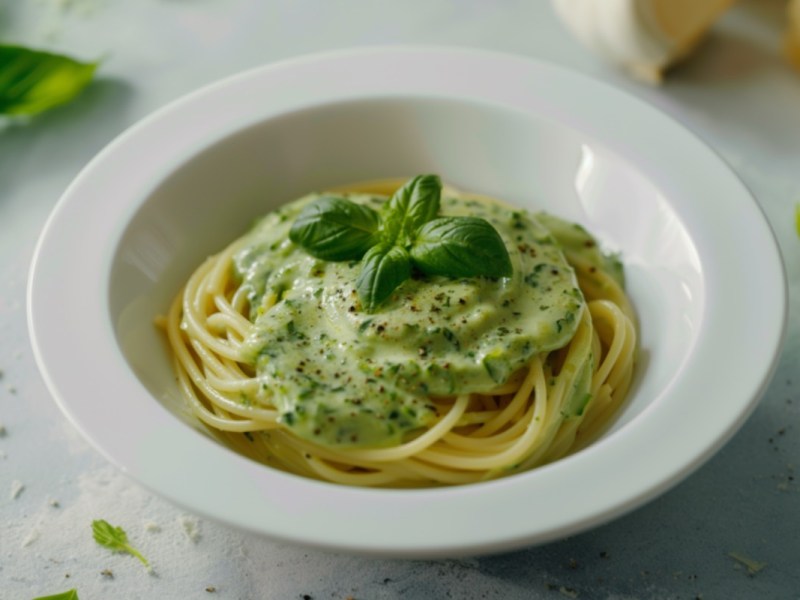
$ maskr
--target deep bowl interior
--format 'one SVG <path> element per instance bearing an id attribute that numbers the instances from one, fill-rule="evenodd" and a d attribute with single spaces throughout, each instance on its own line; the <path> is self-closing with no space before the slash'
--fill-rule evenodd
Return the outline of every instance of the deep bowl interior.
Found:
<path id="1" fill-rule="evenodd" d="M 411 96 L 396 98 L 375 98 L 324 103 L 250 123 L 207 144 L 202 150 L 164 168 L 164 173 L 125 225 L 112 261 L 108 288 L 110 317 L 125 360 L 151 395 L 142 402 L 159 402 L 190 425 L 195 424 L 184 412 L 162 333 L 153 325 L 199 262 L 244 233 L 256 217 L 305 193 L 354 182 L 428 172 L 438 173 L 446 182 L 464 190 L 488 194 L 533 210 L 543 209 L 583 224 L 598 236 L 608 249 L 620 252 L 627 271 L 628 284 L 641 324 L 640 364 L 630 398 L 606 436 L 624 427 L 663 396 L 689 356 L 702 320 L 705 290 L 697 251 L 668 198 L 634 166 L 603 145 L 573 130 L 569 125 L 499 105 L 454 98 Z"/>

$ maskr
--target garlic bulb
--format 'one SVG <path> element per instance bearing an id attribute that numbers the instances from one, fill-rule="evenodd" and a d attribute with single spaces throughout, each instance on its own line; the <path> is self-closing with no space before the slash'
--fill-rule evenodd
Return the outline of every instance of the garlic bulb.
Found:
<path id="1" fill-rule="evenodd" d="M 800 0 L 791 0 L 787 6 L 788 27 L 785 36 L 784 45 L 785 55 L 794 68 L 800 70 Z"/>
<path id="2" fill-rule="evenodd" d="M 639 79 L 654 83 L 660 82 L 667 67 L 691 53 L 715 20 L 732 4 L 734 0 L 551 0 L 556 12 L 569 30 L 586 45 L 609 60 L 622 66 Z"/>

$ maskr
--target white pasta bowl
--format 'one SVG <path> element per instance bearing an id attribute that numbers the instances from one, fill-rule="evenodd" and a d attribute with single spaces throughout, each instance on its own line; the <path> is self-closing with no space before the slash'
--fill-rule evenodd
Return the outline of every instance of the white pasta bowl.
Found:
<path id="1" fill-rule="evenodd" d="M 383 48 L 302 58 L 253 70 L 200 90 L 164 108 L 121 135 L 85 168 L 59 201 L 40 238 L 29 282 L 29 323 L 36 357 L 48 386 L 62 410 L 83 435 L 115 465 L 147 488 L 198 514 L 274 538 L 331 549 L 396 556 L 447 556 L 492 552 L 547 541 L 606 522 L 659 495 L 697 468 L 729 439 L 754 408 L 774 369 L 786 321 L 786 284 L 777 245 L 757 204 L 725 164 L 693 135 L 651 107 L 612 88 L 558 68 L 515 57 L 471 51 L 428 48 Z M 220 444 L 185 417 L 163 334 L 153 325 L 194 267 L 248 229 L 254 218 L 306 192 L 369 179 L 405 176 L 436 172 L 448 183 L 534 209 L 541 208 L 587 226 L 610 249 L 621 252 L 641 329 L 639 365 L 631 396 L 608 431 L 590 447 L 542 468 L 498 480 L 466 486 L 417 490 L 357 489 L 309 480 L 254 463 Z"/>

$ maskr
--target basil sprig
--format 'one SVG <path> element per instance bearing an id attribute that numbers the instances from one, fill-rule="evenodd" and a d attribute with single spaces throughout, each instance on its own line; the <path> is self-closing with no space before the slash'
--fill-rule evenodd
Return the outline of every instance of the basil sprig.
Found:
<path id="1" fill-rule="evenodd" d="M 365 311 L 373 312 L 405 281 L 410 278 L 414 269 L 426 275 L 452 277 L 509 277 L 512 273 L 511 261 L 502 238 L 488 221 L 475 217 L 438 217 L 442 186 L 439 177 L 434 175 L 420 175 L 411 179 L 396 191 L 380 212 L 341 197 L 323 196 L 307 206 L 295 220 L 290 230 L 289 238 L 316 258 L 329 261 L 361 260 L 361 270 L 354 285 Z"/>

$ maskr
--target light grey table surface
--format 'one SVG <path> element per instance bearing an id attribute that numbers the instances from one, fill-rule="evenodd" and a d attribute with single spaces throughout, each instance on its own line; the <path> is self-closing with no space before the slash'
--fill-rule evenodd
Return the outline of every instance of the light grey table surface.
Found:
<path id="1" fill-rule="evenodd" d="M 800 74 L 788 70 L 778 51 L 783 5 L 780 0 L 752 0 L 732 9 L 696 57 L 673 73 L 664 86 L 653 88 L 630 80 L 576 43 L 557 22 L 546 0 L 410 0 L 402 2 L 355 0 L 136 0 L 6 0 L 0 3 L 0 40 L 63 51 L 87 59 L 104 57 L 96 82 L 77 101 L 26 124 L 0 129 L 0 526 L 0 599 L 22 599 L 77 588 L 81 599 L 173 598 L 268 599 L 512 598 L 647 599 L 676 598 L 800 598 L 800 375 L 797 371 L 800 340 L 797 287 L 800 282 L 800 242 L 794 228 L 794 205 L 800 201 Z M 155 496 L 120 474 L 78 435 L 52 401 L 35 367 L 26 327 L 25 288 L 32 253 L 43 224 L 64 189 L 91 157 L 123 130 L 165 103 L 219 78 L 286 57 L 338 48 L 395 43 L 425 43 L 493 49 L 551 61 L 609 82 L 656 105 L 702 137 L 725 158 L 755 194 L 772 225 L 784 254 L 790 285 L 790 325 L 777 374 L 753 416 L 723 450 L 681 484 L 649 504 L 606 525 L 562 541 L 498 556 L 432 561 L 400 561 L 359 558 L 279 544 L 190 515 Z M 156 569 L 149 575 L 133 557 L 108 553 L 93 542 L 89 523 L 98 517 L 124 527 Z"/>

